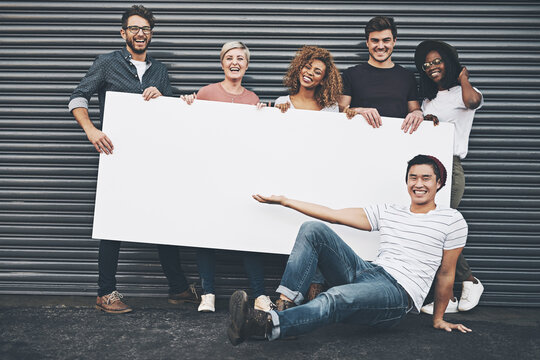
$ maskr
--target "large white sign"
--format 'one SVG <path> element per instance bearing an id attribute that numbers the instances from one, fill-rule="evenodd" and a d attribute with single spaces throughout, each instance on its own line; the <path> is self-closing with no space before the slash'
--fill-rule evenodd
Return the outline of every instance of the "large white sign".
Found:
<path id="1" fill-rule="evenodd" d="M 358 207 L 374 203 L 387 202 L 409 204 L 405 181 L 406 161 L 420 153 L 437 156 L 451 173 L 453 140 L 453 126 L 444 123 L 436 127 L 426 121 L 413 135 L 402 133 L 400 119 L 383 118 L 383 127 L 372 129 L 360 115 L 349 121 L 344 114 L 298 110 L 290 110 L 284 114 L 274 108 L 257 109 L 253 106 L 197 100 L 191 107 L 178 98 L 162 97 L 146 102 L 137 94 L 107 92 L 103 129 L 115 145 L 114 155 L 101 155 L 100 159 L 93 230 L 93 238 L 288 254 L 292 248 L 299 226 L 309 218 L 284 207 L 261 204 L 252 199 L 251 194 L 282 194 L 292 198 L 324 204 L 333 208 Z M 378 233 L 368 233 L 340 226 L 332 226 L 361 257 L 374 259 L 378 245 Z M 449 206 L 450 188 L 450 183 L 437 194 L 438 206 Z"/>

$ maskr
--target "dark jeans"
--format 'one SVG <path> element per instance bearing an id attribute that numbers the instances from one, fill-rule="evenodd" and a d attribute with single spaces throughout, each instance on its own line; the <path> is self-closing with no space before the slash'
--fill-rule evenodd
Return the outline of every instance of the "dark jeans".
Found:
<path id="1" fill-rule="evenodd" d="M 249 252 L 240 252 L 242 256 L 246 274 L 248 275 L 250 286 L 252 290 L 252 295 L 256 298 L 261 295 L 265 295 L 264 280 L 264 266 L 263 255 L 259 253 Z M 215 270 L 215 249 L 199 248 L 197 251 L 197 259 L 198 269 L 201 279 L 202 286 L 204 294 L 215 294 L 214 280 L 216 271 Z"/>
<path id="2" fill-rule="evenodd" d="M 116 276 L 120 246 L 122 242 L 109 240 L 100 240 L 98 260 L 99 273 L 98 284 L 98 296 L 104 296 L 116 290 Z M 172 294 L 180 293 L 188 289 L 188 284 L 181 266 L 180 257 L 177 246 L 169 245 L 157 245 L 159 257 L 163 271 L 167 278 L 169 286 L 169 293 Z"/>

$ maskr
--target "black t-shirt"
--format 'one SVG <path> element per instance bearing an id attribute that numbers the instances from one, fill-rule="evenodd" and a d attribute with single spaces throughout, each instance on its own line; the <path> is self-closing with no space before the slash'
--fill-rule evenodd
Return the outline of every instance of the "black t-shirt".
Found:
<path id="1" fill-rule="evenodd" d="M 395 64 L 393 68 L 383 69 L 374 67 L 367 63 L 364 63 L 345 69 L 342 75 L 344 88 L 342 93 L 352 97 L 350 107 L 359 107 L 376 108 L 381 116 L 405 118 L 408 113 L 408 101 L 418 100 L 418 93 L 414 73 L 406 69 L 399 65 Z"/>

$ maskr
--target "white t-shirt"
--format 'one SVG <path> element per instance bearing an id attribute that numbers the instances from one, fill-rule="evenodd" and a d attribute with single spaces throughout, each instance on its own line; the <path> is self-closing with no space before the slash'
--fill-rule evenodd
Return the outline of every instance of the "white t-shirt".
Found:
<path id="1" fill-rule="evenodd" d="M 147 65 L 146 61 L 138 61 L 131 59 L 131 62 L 136 68 L 140 82 L 142 83 L 142 80 L 143 76 L 147 69 Z"/>
<path id="2" fill-rule="evenodd" d="M 437 116 L 440 122 L 448 122 L 454 124 L 455 128 L 454 149 L 453 154 L 459 156 L 462 160 L 467 156 L 469 137 L 472 127 L 473 120 L 475 112 L 483 106 L 483 96 L 479 108 L 472 110 L 467 108 L 462 99 L 462 88 L 458 85 L 446 90 L 439 91 L 433 100 L 424 99 L 422 106 L 422 110 L 425 115 L 431 114 Z M 475 87 L 474 89 L 481 94 Z"/>
<path id="3" fill-rule="evenodd" d="M 275 104 L 283 104 L 289 102 L 291 105 L 290 109 L 295 109 L 295 108 L 291 100 L 289 95 L 285 95 L 287 96 L 282 96 L 278 98 L 275 100 Z M 337 103 L 332 105 L 331 105 L 320 110 L 320 111 L 335 112 L 339 112 L 339 107 Z"/>
<path id="4" fill-rule="evenodd" d="M 377 256 L 373 263 L 383 267 L 407 291 L 414 303 L 413 311 L 418 313 L 431 286 L 437 270 L 441 263 L 443 250 L 451 250 L 465 246 L 468 230 L 467 224 L 460 212 L 450 208 L 437 208 L 425 214 L 411 213 L 409 206 L 384 204 L 371 206 L 364 208 L 373 231 L 380 231 L 380 245 Z"/>

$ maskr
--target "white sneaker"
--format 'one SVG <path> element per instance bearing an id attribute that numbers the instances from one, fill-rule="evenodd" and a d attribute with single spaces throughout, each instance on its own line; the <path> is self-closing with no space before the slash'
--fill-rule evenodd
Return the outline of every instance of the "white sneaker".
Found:
<path id="1" fill-rule="evenodd" d="M 276 308 L 276 305 L 272 302 L 268 296 L 264 295 L 261 295 L 255 299 L 254 308 L 254 309 L 263 311 L 268 312 L 271 310 Z"/>
<path id="2" fill-rule="evenodd" d="M 458 307 L 459 311 L 468 311 L 472 309 L 478 305 L 481 296 L 484 290 L 484 288 L 480 281 L 476 277 L 475 279 L 479 282 L 475 284 L 475 283 L 471 281 L 464 281 L 462 287 L 462 292 Z"/>
<path id="3" fill-rule="evenodd" d="M 458 311 L 458 302 L 457 298 L 454 297 L 454 298 L 450 300 L 447 307 L 445 311 L 445 313 L 457 313 Z M 434 309 L 434 304 L 433 302 L 426 305 L 421 308 L 421 312 L 431 315 L 433 315 Z"/>
<path id="4" fill-rule="evenodd" d="M 201 301 L 199 306 L 198 309 L 199 312 L 215 312 L 215 295 L 213 294 L 206 294 L 201 296 Z"/>

